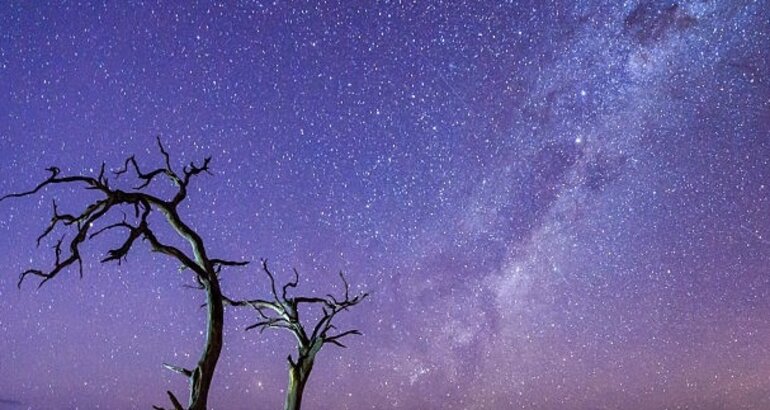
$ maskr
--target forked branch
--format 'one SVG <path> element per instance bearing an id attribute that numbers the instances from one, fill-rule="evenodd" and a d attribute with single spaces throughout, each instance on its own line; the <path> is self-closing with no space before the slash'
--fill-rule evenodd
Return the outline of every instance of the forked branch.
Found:
<path id="1" fill-rule="evenodd" d="M 330 294 L 325 297 L 309 296 L 291 296 L 289 291 L 297 288 L 299 283 L 299 275 L 296 269 L 293 270 L 293 278 L 281 286 L 279 293 L 275 275 L 270 269 L 266 260 L 262 260 L 262 269 L 269 281 L 270 297 L 265 299 L 233 300 L 225 297 L 225 303 L 232 306 L 248 307 L 253 309 L 260 318 L 257 322 L 247 327 L 246 330 L 257 329 L 261 332 L 267 329 L 285 329 L 293 334 L 297 342 L 296 360 L 291 354 L 286 357 L 289 367 L 289 384 L 286 390 L 285 410 L 299 410 L 305 385 L 313 368 L 315 357 L 322 347 L 328 343 L 343 348 L 347 347 L 340 340 L 351 335 L 361 335 L 360 331 L 356 329 L 338 332 L 332 322 L 338 313 L 357 305 L 369 295 L 365 292 L 351 297 L 349 283 L 341 271 L 339 275 L 343 284 L 343 294 L 340 299 Z M 306 305 L 322 310 L 322 316 L 312 327 L 312 332 L 309 334 L 300 318 L 300 307 Z"/>
<path id="2" fill-rule="evenodd" d="M 350 291 L 350 286 L 343 273 L 339 273 L 343 286 L 343 298 L 339 299 L 330 294 L 325 297 L 303 296 L 289 296 L 289 289 L 296 289 L 299 283 L 299 272 L 293 268 L 293 278 L 279 288 L 276 283 L 276 277 L 270 269 L 267 260 L 262 259 L 262 270 L 268 278 L 270 286 L 271 299 L 256 299 L 236 300 L 225 298 L 225 303 L 232 306 L 249 307 L 255 310 L 260 320 L 246 328 L 246 330 L 257 329 L 261 331 L 272 328 L 279 328 L 288 330 L 297 338 L 299 348 L 309 348 L 318 343 L 331 343 L 341 347 L 346 347 L 338 340 L 349 335 L 361 335 L 359 330 L 350 330 L 334 334 L 333 320 L 337 314 L 360 303 L 369 295 L 366 291 L 351 298 Z M 313 325 L 311 334 L 307 332 L 305 326 L 300 319 L 300 309 L 302 305 L 316 306 L 322 310 L 322 317 Z"/>
<path id="3" fill-rule="evenodd" d="M 18 287 L 31 275 L 41 278 L 39 287 L 76 264 L 82 277 L 81 245 L 107 232 L 114 231 L 125 235 L 118 246 L 107 251 L 101 262 L 123 262 L 139 240 L 148 243 L 153 251 L 172 257 L 185 268 L 193 271 L 198 286 L 206 291 L 208 306 L 208 320 L 206 346 L 194 370 L 168 365 L 166 367 L 188 378 L 190 382 L 189 410 L 203 410 L 207 408 L 207 397 L 216 364 L 222 348 L 223 308 L 223 297 L 219 287 L 218 274 L 224 266 L 244 266 L 247 262 L 208 258 L 202 239 L 195 231 L 183 222 L 177 210 L 178 206 L 187 196 L 187 190 L 192 178 L 203 173 L 209 173 L 210 156 L 200 166 L 192 162 L 178 174 L 172 167 L 169 153 L 158 138 L 157 143 L 164 160 L 164 166 L 144 172 L 134 156 L 128 157 L 121 168 L 113 172 L 118 178 L 133 170 L 139 183 L 131 190 L 127 191 L 112 188 L 105 176 L 105 166 L 103 162 L 97 176 L 78 175 L 64 176 L 58 167 L 48 167 L 49 176 L 28 191 L 13 193 L 0 197 L 0 202 L 13 198 L 20 198 L 34 195 L 50 186 L 82 186 L 99 194 L 98 199 L 76 212 L 71 213 L 61 212 L 57 201 L 53 202 L 52 217 L 37 240 L 38 245 L 57 230 L 67 231 L 53 244 L 54 262 L 52 269 L 28 269 L 19 275 Z M 191 245 L 187 252 L 159 240 L 149 222 L 153 213 L 159 214 L 175 232 Z M 165 200 L 144 191 L 159 177 L 166 177 L 178 188 L 170 200 Z M 167 392 L 175 410 L 184 409 L 180 402 L 171 392 Z M 122 219 L 116 222 L 110 218 L 113 210 L 121 211 Z M 133 209 L 133 218 L 129 218 L 125 212 Z"/>

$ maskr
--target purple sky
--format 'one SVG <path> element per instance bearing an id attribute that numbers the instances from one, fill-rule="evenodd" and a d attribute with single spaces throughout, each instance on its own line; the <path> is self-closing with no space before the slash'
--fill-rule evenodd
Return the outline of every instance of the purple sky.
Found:
<path id="1" fill-rule="evenodd" d="M 160 134 L 177 166 L 212 154 L 214 175 L 198 178 L 181 215 L 204 237 L 210 253 L 220 258 L 269 258 L 284 279 L 293 265 L 301 271 L 304 293 L 339 291 L 336 272 L 342 268 L 356 289 L 371 290 L 373 297 L 342 318 L 339 325 L 359 327 L 366 335 L 348 340 L 349 349 L 323 348 L 306 394 L 306 409 L 770 409 L 770 7 L 766 1 L 530 1 L 501 2 L 341 2 L 236 2 L 191 6 L 186 2 L 110 2 L 106 5 L 14 0 L 0 5 L 0 193 L 26 190 L 47 176 L 45 168 L 56 164 L 67 173 L 97 173 L 102 160 L 115 170 L 133 153 L 146 168 L 162 164 L 153 139 Z M 34 280 L 16 290 L 18 272 L 52 266 L 51 241 L 36 249 L 34 240 L 48 222 L 53 197 L 65 211 L 83 204 L 83 191 L 61 186 L 34 197 L 0 202 L 0 409 L 144 409 L 167 402 L 165 390 L 185 393 L 185 380 L 161 368 L 163 361 L 190 367 L 200 352 L 204 319 L 201 292 L 184 288 L 193 278 L 167 259 L 138 246 L 122 266 L 97 262 L 117 237 L 85 246 L 85 279 L 71 269 L 36 291 Z M 243 332 L 255 320 L 250 311 L 227 311 L 224 349 L 210 402 L 214 409 L 279 409 L 287 379 L 285 357 L 293 347 L 290 334 Z M 265 296 L 266 284 L 254 266 L 224 275 L 224 290 L 236 296 Z"/>

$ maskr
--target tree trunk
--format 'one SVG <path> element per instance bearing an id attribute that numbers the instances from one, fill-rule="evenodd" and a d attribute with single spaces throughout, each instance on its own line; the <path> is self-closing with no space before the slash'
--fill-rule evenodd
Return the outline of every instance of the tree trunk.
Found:
<path id="1" fill-rule="evenodd" d="M 313 357 L 300 356 L 297 363 L 298 364 L 290 365 L 289 374 L 289 384 L 288 386 L 284 410 L 301 410 L 301 402 L 306 384 L 313 366 Z"/>
<path id="2" fill-rule="evenodd" d="M 207 400 L 216 365 L 223 347 L 223 301 L 220 287 L 215 275 L 212 275 L 206 286 L 208 315 L 207 320 L 207 337 L 204 350 L 190 380 L 190 393 L 188 410 L 207 410 Z"/>

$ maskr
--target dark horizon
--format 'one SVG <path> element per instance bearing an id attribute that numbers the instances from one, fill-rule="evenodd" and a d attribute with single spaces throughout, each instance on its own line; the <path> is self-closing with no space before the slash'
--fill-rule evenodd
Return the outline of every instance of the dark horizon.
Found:
<path id="1" fill-rule="evenodd" d="M 184 2 L 94 3 L 8 2 L 0 6 L 0 195 L 28 190 L 46 177 L 46 167 L 96 176 L 103 160 L 114 171 L 132 154 L 146 168 L 163 165 L 155 141 L 159 135 L 177 168 L 210 155 L 213 175 L 197 178 L 180 213 L 219 258 L 270 260 L 282 281 L 298 268 L 301 293 L 340 291 L 337 272 L 343 270 L 355 291 L 368 290 L 372 296 L 340 319 L 340 326 L 360 328 L 364 334 L 345 341 L 349 348 L 321 350 L 303 402 L 305 409 L 768 409 L 770 398 L 770 3 L 758 1 L 530 1 L 502 2 L 376 2 L 188 4 Z M 0 278 L 0 409 L 142 408 L 168 404 L 165 391 L 185 392 L 185 381 L 160 364 L 193 365 L 203 343 L 202 293 L 182 287 L 195 282 L 171 261 L 140 244 L 121 265 L 98 263 L 117 238 L 84 247 L 84 278 L 71 268 L 37 290 L 34 279 L 16 289 L 19 272 L 52 266 L 55 235 L 36 249 L 35 240 L 50 221 L 52 198 L 67 212 L 89 199 L 79 191 L 58 186 L 36 196 L 0 202 L 0 255 L 6 263 Z M 208 403 L 215 409 L 280 408 L 287 379 L 286 356 L 294 348 L 290 334 L 244 332 L 256 320 L 250 312 L 226 310 L 225 346 Z M 265 296 L 266 284 L 256 265 L 223 275 L 224 290 L 240 297 Z M 154 192 L 169 192 L 160 182 Z"/>

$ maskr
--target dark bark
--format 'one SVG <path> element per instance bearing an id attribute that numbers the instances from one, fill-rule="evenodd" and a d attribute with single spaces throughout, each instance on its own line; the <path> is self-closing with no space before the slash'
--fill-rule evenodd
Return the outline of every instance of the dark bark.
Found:
<path id="1" fill-rule="evenodd" d="M 289 365 L 289 379 L 285 401 L 284 410 L 300 410 L 305 387 L 312 370 L 313 363 L 313 359 L 300 357 L 296 365 Z"/>
<path id="2" fill-rule="evenodd" d="M 339 300 L 330 294 L 325 297 L 291 297 L 287 295 L 289 288 L 297 288 L 299 279 L 297 271 L 294 269 L 294 279 L 282 286 L 279 294 L 275 281 L 275 277 L 268 267 L 267 261 L 263 260 L 262 266 L 270 281 L 272 295 L 272 299 L 235 300 L 225 297 L 224 302 L 232 306 L 252 307 L 260 317 L 260 321 L 248 327 L 247 330 L 256 329 L 263 331 L 270 328 L 281 328 L 289 331 L 295 336 L 297 347 L 297 357 L 296 362 L 290 354 L 287 359 L 289 367 L 289 377 L 284 410 L 300 410 L 304 391 L 312 371 L 316 355 L 327 342 L 340 347 L 347 347 L 339 341 L 346 336 L 362 334 L 357 330 L 338 332 L 332 322 L 337 314 L 356 305 L 365 299 L 369 294 L 363 293 L 351 298 L 349 284 L 341 272 L 340 277 L 344 285 L 344 299 Z M 323 315 L 313 327 L 311 332 L 308 332 L 300 319 L 300 305 L 312 305 L 321 307 Z"/>
<path id="3" fill-rule="evenodd" d="M 85 189 L 98 192 L 101 197 L 77 214 L 61 214 L 55 201 L 52 220 L 38 240 L 38 244 L 59 226 L 75 231 L 73 238 L 65 246 L 63 237 L 54 245 L 55 263 L 51 270 L 30 269 L 21 273 L 18 282 L 19 288 L 30 275 L 41 278 L 39 287 L 72 265 L 77 264 L 82 278 L 81 244 L 107 231 L 115 229 L 127 231 L 127 235 L 121 246 L 108 251 L 102 262 L 116 261 L 122 263 L 138 238 L 147 241 L 153 250 L 176 259 L 184 268 L 192 271 L 198 287 L 205 291 L 207 300 L 207 328 L 205 345 L 194 370 L 170 365 L 164 366 L 188 378 L 190 387 L 187 410 L 205 410 L 216 366 L 223 347 L 223 308 L 224 298 L 221 291 L 218 274 L 223 266 L 242 266 L 248 262 L 209 259 L 202 238 L 183 221 L 178 213 L 178 206 L 187 196 L 187 189 L 192 178 L 204 172 L 208 173 L 210 158 L 206 158 L 201 167 L 191 163 L 183 168 L 181 176 L 172 169 L 169 155 L 158 139 L 159 149 L 165 160 L 165 166 L 146 173 L 142 172 L 133 156 L 126 160 L 123 168 L 114 173 L 118 177 L 133 169 L 141 183 L 129 192 L 112 188 L 105 176 L 105 168 L 103 164 L 97 177 L 77 175 L 73 176 L 62 176 L 59 168 L 49 167 L 50 176 L 30 191 L 6 195 L 0 201 L 32 195 L 49 186 L 77 184 L 83 184 Z M 191 255 L 178 248 L 160 241 L 150 226 L 149 217 L 154 212 L 159 212 L 176 233 L 189 243 Z M 143 191 L 159 176 L 168 178 L 178 189 L 171 200 L 167 201 Z M 133 211 L 133 222 L 124 211 L 122 221 L 105 225 L 94 232 L 89 232 L 96 224 L 103 224 L 112 210 L 121 210 L 123 207 Z M 182 404 L 172 392 L 166 391 L 174 410 L 185 410 Z M 64 257 L 65 249 L 69 254 Z"/>
<path id="4" fill-rule="evenodd" d="M 199 374 L 201 377 L 192 377 L 190 381 L 191 386 L 188 410 L 205 410 L 207 407 L 207 401 L 216 366 L 223 346 L 223 323 L 224 325 L 222 295 L 218 281 L 213 281 L 206 286 L 208 315 L 207 332 L 207 336 L 203 353 L 193 374 Z"/>
<path id="5" fill-rule="evenodd" d="M 324 343 L 321 339 L 316 339 L 311 346 L 303 347 L 298 347 L 297 360 L 295 363 L 290 356 L 287 358 L 289 367 L 289 380 L 285 402 L 284 410 L 300 410 L 305 387 L 312 371 L 316 355 L 320 350 Z"/>

